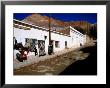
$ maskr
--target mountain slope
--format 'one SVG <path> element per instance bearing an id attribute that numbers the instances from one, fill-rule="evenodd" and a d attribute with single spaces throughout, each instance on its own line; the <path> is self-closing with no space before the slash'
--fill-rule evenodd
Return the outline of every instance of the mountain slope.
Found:
<path id="1" fill-rule="evenodd" d="M 85 33 L 89 35 L 90 35 L 91 31 L 92 29 L 93 31 L 93 28 L 94 24 L 90 24 L 89 22 L 85 21 L 78 21 L 64 22 L 56 19 L 50 18 L 51 31 L 52 30 L 58 31 L 62 32 L 63 29 L 63 31 L 68 29 L 70 25 L 71 26 L 75 28 L 75 29 L 85 34 Z M 44 16 L 40 14 L 34 13 L 36 14 L 33 14 L 25 18 L 23 21 L 28 23 L 43 27 L 48 28 L 49 28 L 49 17 L 45 16 Z M 97 26 L 96 24 L 95 29 L 96 30 L 97 29 L 96 25 Z"/>

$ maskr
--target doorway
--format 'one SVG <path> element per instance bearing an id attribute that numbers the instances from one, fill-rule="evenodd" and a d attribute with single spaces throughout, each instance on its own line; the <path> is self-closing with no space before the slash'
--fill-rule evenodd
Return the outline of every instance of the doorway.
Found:
<path id="1" fill-rule="evenodd" d="M 67 41 L 65 41 L 65 48 L 67 48 Z"/>

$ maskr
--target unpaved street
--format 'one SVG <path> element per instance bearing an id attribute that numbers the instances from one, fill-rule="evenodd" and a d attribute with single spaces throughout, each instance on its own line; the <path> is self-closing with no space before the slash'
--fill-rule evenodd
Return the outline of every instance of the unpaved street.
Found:
<path id="1" fill-rule="evenodd" d="M 81 49 L 86 49 L 84 48 L 94 46 L 94 43 L 90 43 L 86 45 L 82 48 L 71 51 L 68 52 L 61 55 L 57 55 L 56 57 L 52 57 L 52 58 L 37 62 L 38 63 L 34 63 L 30 65 L 22 67 L 18 69 L 15 69 L 14 71 L 14 75 L 57 75 L 64 71 L 66 68 L 75 62 L 81 60 L 83 61 L 85 59 L 89 56 L 90 56 L 90 52 L 87 51 L 86 53 L 84 50 Z"/>
<path id="2" fill-rule="evenodd" d="M 45 75 L 43 74 L 48 75 L 58 75 L 60 73 L 67 67 L 71 64 L 78 60 L 82 60 L 86 58 L 87 56 L 88 58 L 89 53 L 83 53 L 83 52 L 79 50 L 74 50 L 76 51 L 72 51 L 60 56 L 58 56 L 54 58 L 48 59 L 44 61 L 40 61 L 37 63 L 27 66 L 21 68 L 16 70 L 14 70 L 14 74 L 17 75 Z"/>

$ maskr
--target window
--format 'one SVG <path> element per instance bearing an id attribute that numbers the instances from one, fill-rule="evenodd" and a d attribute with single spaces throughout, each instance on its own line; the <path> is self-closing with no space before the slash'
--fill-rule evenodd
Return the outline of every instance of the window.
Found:
<path id="1" fill-rule="evenodd" d="M 65 48 L 67 48 L 67 41 L 65 41 Z"/>
<path id="2" fill-rule="evenodd" d="M 59 42 L 60 41 L 55 41 L 55 47 L 58 48 L 60 47 Z"/>
<path id="3" fill-rule="evenodd" d="M 47 38 L 47 36 L 44 36 L 45 41 Z"/>

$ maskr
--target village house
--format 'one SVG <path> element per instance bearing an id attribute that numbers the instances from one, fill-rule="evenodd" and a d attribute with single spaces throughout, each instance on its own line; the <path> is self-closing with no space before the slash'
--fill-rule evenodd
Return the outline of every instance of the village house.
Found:
<path id="1" fill-rule="evenodd" d="M 30 47 L 32 52 L 33 52 L 33 48 L 36 47 L 37 47 L 38 51 L 38 53 L 42 52 L 45 53 L 46 56 L 48 54 L 49 38 L 49 29 L 48 29 L 34 25 L 21 21 L 14 19 L 13 22 L 14 39 L 16 39 L 17 43 L 22 43 L 22 45 L 26 47 Z M 50 30 L 51 34 L 51 43 L 53 46 L 53 51 L 54 53 L 58 51 L 62 50 L 66 48 L 77 47 L 83 46 L 86 42 L 86 36 L 87 35 L 83 34 L 72 27 L 70 26 L 68 30 L 67 28 L 65 32 L 62 32 L 54 30 Z M 15 45 L 15 42 L 14 43 Z"/>

